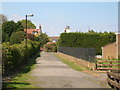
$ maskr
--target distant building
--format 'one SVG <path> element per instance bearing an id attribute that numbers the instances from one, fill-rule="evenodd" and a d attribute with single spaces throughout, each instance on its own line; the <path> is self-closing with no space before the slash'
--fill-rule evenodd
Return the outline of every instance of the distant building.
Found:
<path id="1" fill-rule="evenodd" d="M 68 26 L 66 26 L 64 30 L 65 33 L 69 33 L 70 31 L 70 27 Z"/>
<path id="2" fill-rule="evenodd" d="M 102 47 L 102 59 L 120 59 L 120 34 L 118 34 L 120 33 L 116 34 L 116 42 L 108 44 Z"/>
<path id="3" fill-rule="evenodd" d="M 27 29 L 27 34 L 40 35 L 38 34 L 42 33 L 42 26 L 40 24 L 39 29 Z M 23 30 L 26 32 L 26 29 Z"/>
<path id="4" fill-rule="evenodd" d="M 60 37 L 49 37 L 50 41 L 55 42 L 57 42 Z"/>

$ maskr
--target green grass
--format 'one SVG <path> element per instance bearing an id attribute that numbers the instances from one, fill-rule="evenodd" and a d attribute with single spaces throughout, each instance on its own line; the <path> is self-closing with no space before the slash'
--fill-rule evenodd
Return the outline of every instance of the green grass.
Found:
<path id="1" fill-rule="evenodd" d="M 120 59 L 110 59 L 112 60 L 107 60 L 107 61 L 119 61 Z M 101 64 L 111 64 L 108 62 L 101 62 Z M 115 62 L 111 63 L 114 64 L 119 65 L 120 63 Z M 120 67 L 120 66 L 112 66 L 112 67 L 116 68 Z M 110 67 L 108 66 L 100 66 L 103 67 Z M 106 60 L 103 60 L 101 58 L 101 61 L 106 61 Z"/>
<path id="2" fill-rule="evenodd" d="M 12 79 L 11 77 L 12 80 L 11 81 L 7 83 L 3 83 L 3 88 L 37 88 L 32 84 L 36 82 L 30 80 L 34 79 L 34 77 L 31 77 L 30 73 L 32 72 L 29 72 L 35 68 L 35 65 L 36 61 L 35 61 L 38 56 L 39 58 L 39 54 L 41 53 L 37 53 L 34 57 L 30 59 L 28 64 L 26 66 L 22 66 L 24 67 L 18 72 L 17 73 L 15 76 L 14 75 Z"/>
<path id="3" fill-rule="evenodd" d="M 72 62 L 66 59 L 61 56 L 55 54 L 59 59 L 60 57 L 60 59 L 63 63 L 68 65 L 69 66 L 73 69 L 78 71 L 82 71 L 85 70 L 76 64 L 74 63 L 76 62 Z"/>

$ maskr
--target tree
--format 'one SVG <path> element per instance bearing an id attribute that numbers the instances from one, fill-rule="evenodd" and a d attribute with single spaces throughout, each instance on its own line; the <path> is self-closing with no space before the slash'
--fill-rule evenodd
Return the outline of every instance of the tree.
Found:
<path id="1" fill-rule="evenodd" d="M 94 30 L 89 30 L 88 33 L 95 33 Z"/>
<path id="2" fill-rule="evenodd" d="M 18 32 L 13 32 L 10 38 L 10 42 L 11 44 L 20 43 L 24 40 L 25 36 L 25 32 L 23 31 L 16 31 Z"/>
<path id="3" fill-rule="evenodd" d="M 37 27 L 29 20 L 27 20 L 27 28 L 30 29 L 35 29 Z M 26 29 L 26 20 L 24 19 L 20 21 L 22 24 L 24 29 Z"/>
<path id="4" fill-rule="evenodd" d="M 1 14 L 0 15 L 0 24 L 1 24 L 7 21 L 7 17 L 5 15 Z"/>
<path id="5" fill-rule="evenodd" d="M 27 38 L 33 41 L 34 41 L 35 35 L 31 34 L 27 34 Z"/>
<path id="6" fill-rule="evenodd" d="M 7 33 L 9 37 L 10 37 L 12 33 L 16 31 L 15 26 L 16 28 L 16 23 L 13 21 L 7 21 L 3 23 L 2 26 L 2 31 L 6 33 L 6 35 Z"/>
<path id="7" fill-rule="evenodd" d="M 16 31 L 24 31 L 24 28 L 21 22 L 22 21 L 18 21 L 16 24 Z"/>
<path id="8" fill-rule="evenodd" d="M 0 41 L 5 42 L 9 41 L 9 37 L 7 33 L 3 32 L 2 33 L 2 39 L 1 37 L 2 40 Z"/>
<path id="9" fill-rule="evenodd" d="M 40 41 L 42 46 L 48 42 L 49 42 L 49 39 L 47 35 L 48 34 L 42 33 L 41 34 L 33 39 L 36 41 Z"/>

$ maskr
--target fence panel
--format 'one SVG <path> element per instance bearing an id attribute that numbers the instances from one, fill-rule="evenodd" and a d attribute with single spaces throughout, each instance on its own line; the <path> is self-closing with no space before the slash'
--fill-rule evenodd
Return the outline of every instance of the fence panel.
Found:
<path id="1" fill-rule="evenodd" d="M 117 90 L 120 90 L 120 72 L 119 71 L 115 72 L 111 71 L 108 71 L 107 74 L 107 81 L 109 85 L 113 88 Z"/>
<path id="2" fill-rule="evenodd" d="M 96 56 L 95 52 L 95 48 L 87 48 L 73 47 L 59 47 L 58 50 L 60 52 L 74 57 L 86 60 L 86 61 L 95 62 L 95 54 Z"/>

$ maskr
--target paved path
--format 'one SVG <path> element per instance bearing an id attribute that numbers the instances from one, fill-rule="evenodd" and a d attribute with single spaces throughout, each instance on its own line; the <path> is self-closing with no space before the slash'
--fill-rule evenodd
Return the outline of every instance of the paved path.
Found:
<path id="1" fill-rule="evenodd" d="M 72 69 L 68 66 L 60 61 L 60 59 L 55 56 L 54 53 L 42 52 L 41 55 L 41 57 L 37 58 L 37 62 L 36 67 L 31 73 L 32 76 L 36 78 L 32 80 L 36 82 L 35 84 L 37 87 L 44 88 L 106 88 L 106 87 L 100 84 L 98 79 L 91 75 L 86 74 L 78 71 L 76 71 Z"/>

